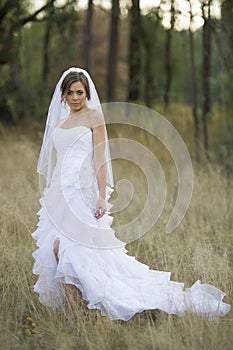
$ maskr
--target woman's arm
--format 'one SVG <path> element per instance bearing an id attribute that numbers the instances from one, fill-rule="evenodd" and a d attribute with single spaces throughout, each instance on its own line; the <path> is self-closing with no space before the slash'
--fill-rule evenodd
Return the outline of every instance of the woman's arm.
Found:
<path id="1" fill-rule="evenodd" d="M 102 217 L 106 210 L 106 170 L 105 147 L 105 132 L 104 119 L 102 115 L 97 111 L 95 111 L 91 119 L 92 119 L 93 143 L 93 157 L 94 163 L 97 179 L 99 190 L 99 198 L 97 204 L 96 212 L 94 216 L 98 219 Z"/>

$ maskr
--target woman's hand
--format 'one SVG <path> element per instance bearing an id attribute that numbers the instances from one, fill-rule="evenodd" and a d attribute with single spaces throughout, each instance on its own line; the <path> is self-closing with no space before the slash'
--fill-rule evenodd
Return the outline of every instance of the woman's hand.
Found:
<path id="1" fill-rule="evenodd" d="M 96 211 L 94 215 L 95 218 L 98 219 L 99 219 L 105 214 L 106 210 L 106 203 L 105 199 L 100 196 L 99 197 L 99 198 L 97 202 Z"/>

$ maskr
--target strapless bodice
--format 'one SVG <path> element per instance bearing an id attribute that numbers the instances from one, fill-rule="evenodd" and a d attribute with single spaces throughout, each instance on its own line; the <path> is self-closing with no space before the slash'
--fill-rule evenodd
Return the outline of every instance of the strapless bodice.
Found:
<path id="1" fill-rule="evenodd" d="M 92 149 L 92 132 L 90 128 L 83 126 L 78 126 L 71 128 L 67 129 L 61 128 L 56 127 L 54 133 L 53 137 L 53 141 L 55 149 L 56 149 L 57 157 L 64 155 L 66 151 L 70 148 L 71 145 L 76 148 L 77 146 L 79 149 L 80 153 L 87 151 L 91 151 L 89 150 Z"/>
<path id="2" fill-rule="evenodd" d="M 94 177 L 93 150 L 92 130 L 90 128 L 83 126 L 77 126 L 69 129 L 59 128 L 55 128 L 53 138 L 53 142 L 56 153 L 56 165 L 54 169 L 52 181 L 59 179 L 61 180 L 61 184 L 66 185 L 69 183 L 75 183 L 78 188 L 83 187 L 88 187 L 92 184 Z"/>

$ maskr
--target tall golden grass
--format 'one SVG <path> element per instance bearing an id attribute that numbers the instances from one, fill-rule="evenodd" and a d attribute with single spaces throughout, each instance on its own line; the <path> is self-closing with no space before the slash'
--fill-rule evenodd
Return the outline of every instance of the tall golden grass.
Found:
<path id="1" fill-rule="evenodd" d="M 37 218 L 36 213 L 39 209 L 39 201 L 40 195 L 36 167 L 42 134 L 40 126 L 32 124 L 26 127 L 0 127 L 0 156 L 1 176 L 0 180 L 1 200 L 0 204 L 1 252 L 1 309 L 0 314 L 1 326 L 0 345 L 1 349 L 117 349 L 144 349 L 175 350 L 198 349 L 213 350 L 232 349 L 233 335 L 232 329 L 233 323 L 232 310 L 227 316 L 212 321 L 188 312 L 184 317 L 174 316 L 156 311 L 145 311 L 136 315 L 129 321 L 110 321 L 105 317 L 101 317 L 98 310 L 88 311 L 90 320 L 86 320 L 84 307 L 79 307 L 76 320 L 68 318 L 66 313 L 56 314 L 39 302 L 37 294 L 32 291 L 32 287 L 38 278 L 31 272 L 34 261 L 31 253 L 37 248 L 31 234 L 36 228 Z M 190 287 L 198 278 L 204 283 L 210 283 L 226 292 L 225 302 L 233 305 L 232 290 L 233 273 L 232 248 L 232 202 L 233 190 L 232 181 L 220 166 L 209 163 L 194 166 L 195 181 L 192 201 L 187 214 L 177 229 L 169 235 L 165 233 L 165 224 L 174 201 L 174 195 L 168 198 L 163 214 L 155 226 L 141 239 L 126 246 L 130 255 L 134 255 L 139 260 L 154 269 L 172 272 L 172 280 L 184 282 L 186 287 Z M 171 168 L 168 179 L 170 189 L 175 188 L 177 179 Z M 133 207 L 125 214 L 116 218 L 114 222 L 119 223 L 135 213 Z M 120 162 L 116 166 L 116 172 L 120 177 L 125 171 Z M 169 171 L 170 167 L 168 159 L 166 166 Z"/>

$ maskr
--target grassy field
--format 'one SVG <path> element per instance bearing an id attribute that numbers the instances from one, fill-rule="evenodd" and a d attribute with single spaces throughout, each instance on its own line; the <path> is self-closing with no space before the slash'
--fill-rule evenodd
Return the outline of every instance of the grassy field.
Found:
<path id="1" fill-rule="evenodd" d="M 188 313 L 183 317 L 173 316 L 157 311 L 146 311 L 136 315 L 129 321 L 109 321 L 96 310 L 89 311 L 90 319 L 86 321 L 83 307 L 78 311 L 76 320 L 66 320 L 66 314 L 54 314 L 52 310 L 40 304 L 37 294 L 32 292 L 32 287 L 37 278 L 32 272 L 33 263 L 32 252 L 36 249 L 36 245 L 30 234 L 36 229 L 37 218 L 36 213 L 39 209 L 39 201 L 40 196 L 36 168 L 38 153 L 40 148 L 41 130 L 35 125 L 30 125 L 26 131 L 23 127 L 0 128 L 0 162 L 1 170 L 0 187 L 1 193 L 0 210 L 1 248 L 0 256 L 1 262 L 1 302 L 0 317 L 1 325 L 0 348 L 4 350 L 29 349 L 59 349 L 133 349 L 184 350 L 188 349 L 223 350 L 232 349 L 233 337 L 233 310 L 225 317 L 213 321 Z M 232 212 L 233 180 L 228 177 L 223 167 L 213 162 L 194 166 L 195 181 L 192 201 L 187 214 L 177 229 L 169 235 L 164 232 L 165 225 L 174 199 L 171 195 L 166 202 L 165 209 L 157 224 L 141 239 L 126 246 L 130 255 L 134 255 L 139 260 L 154 269 L 172 272 L 171 280 L 185 282 L 185 287 L 189 287 L 199 278 L 203 283 L 211 283 L 228 294 L 224 301 L 233 305 L 233 269 Z M 171 168 L 168 178 L 168 190 L 176 186 L 176 179 Z M 124 215 L 134 215 L 132 208 L 127 213 L 115 219 L 116 224 L 127 219 Z M 124 174 L 124 170 L 119 162 L 116 170 L 118 175 Z M 169 172 L 171 162 L 167 162 L 166 167 Z"/>

